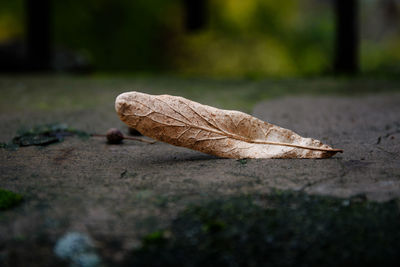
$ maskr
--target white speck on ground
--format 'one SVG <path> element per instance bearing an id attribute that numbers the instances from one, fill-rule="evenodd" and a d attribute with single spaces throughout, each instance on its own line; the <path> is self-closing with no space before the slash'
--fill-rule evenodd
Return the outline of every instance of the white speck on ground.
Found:
<path id="1" fill-rule="evenodd" d="M 91 240 L 88 236 L 82 233 L 76 232 L 68 232 L 58 240 L 55 246 L 54 251 L 57 256 L 64 260 L 68 261 L 71 267 L 96 267 L 101 265 L 101 261 L 98 255 L 96 254 L 95 249 Z"/>

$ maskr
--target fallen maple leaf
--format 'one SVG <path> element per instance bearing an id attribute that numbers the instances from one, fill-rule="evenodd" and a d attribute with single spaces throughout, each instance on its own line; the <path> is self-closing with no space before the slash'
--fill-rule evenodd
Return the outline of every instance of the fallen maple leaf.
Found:
<path id="1" fill-rule="evenodd" d="M 247 114 L 237 111 L 219 109 L 192 101 L 182 97 L 166 95 L 153 95 L 137 92 L 128 92 L 119 95 L 116 99 L 115 108 L 121 120 L 144 135 L 174 145 L 189 148 L 209 154 L 227 158 L 325 158 L 330 157 L 343 150 L 333 148 L 314 139 L 302 137 L 290 130 L 265 122 Z"/>

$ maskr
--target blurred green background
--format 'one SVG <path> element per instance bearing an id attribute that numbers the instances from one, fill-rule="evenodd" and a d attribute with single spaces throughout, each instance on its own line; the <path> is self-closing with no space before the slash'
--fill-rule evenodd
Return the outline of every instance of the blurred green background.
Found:
<path id="1" fill-rule="evenodd" d="M 78 59 L 88 62 L 97 73 L 107 73 L 165 73 L 219 77 L 254 77 L 307 76 L 322 75 L 331 72 L 334 53 L 334 13 L 332 0 L 286 0 L 282 1 L 268 0 L 208 0 L 205 24 L 195 30 L 188 30 L 185 24 L 185 14 L 184 1 L 180 0 L 84 0 L 52 1 L 52 32 L 53 44 L 56 50 L 69 51 L 79 55 Z M 360 0 L 360 63 L 361 73 L 368 74 L 400 75 L 400 0 Z M 0 43 L 23 41 L 25 32 L 24 19 L 24 0 L 2 0 L 0 4 Z"/>

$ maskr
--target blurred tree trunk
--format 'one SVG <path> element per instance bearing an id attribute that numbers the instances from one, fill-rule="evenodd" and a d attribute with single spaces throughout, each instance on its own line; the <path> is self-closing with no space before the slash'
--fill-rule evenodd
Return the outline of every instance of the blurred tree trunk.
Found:
<path id="1" fill-rule="evenodd" d="M 194 31 L 203 29 L 206 25 L 208 14 L 207 15 L 208 4 L 208 0 L 183 0 L 185 16 L 185 27 L 187 31 Z"/>
<path id="2" fill-rule="evenodd" d="M 31 71 L 40 71 L 49 70 L 51 66 L 52 51 L 51 50 L 51 0 L 25 0 L 26 20 L 26 32 L 27 54 L 27 68 Z"/>
<path id="3" fill-rule="evenodd" d="M 335 0 L 336 28 L 336 37 L 335 50 L 334 69 L 335 73 L 355 74 L 359 69 L 359 42 L 358 19 L 358 13 L 359 9 L 358 4 L 358 0 Z"/>

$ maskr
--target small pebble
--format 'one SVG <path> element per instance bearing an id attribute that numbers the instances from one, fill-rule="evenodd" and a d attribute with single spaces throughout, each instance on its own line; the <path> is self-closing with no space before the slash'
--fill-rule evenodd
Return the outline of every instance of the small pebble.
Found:
<path id="1" fill-rule="evenodd" d="M 55 246 L 54 251 L 56 255 L 60 258 L 69 262 L 71 267 L 97 267 L 101 266 L 101 262 L 100 258 L 97 254 L 94 247 L 90 237 L 83 233 L 75 232 L 68 232 L 58 240 Z"/>

